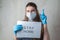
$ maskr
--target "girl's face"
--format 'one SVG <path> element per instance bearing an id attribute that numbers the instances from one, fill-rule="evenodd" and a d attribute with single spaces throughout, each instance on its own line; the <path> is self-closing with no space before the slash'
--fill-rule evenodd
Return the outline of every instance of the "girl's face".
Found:
<path id="1" fill-rule="evenodd" d="M 32 6 L 28 6 L 27 8 L 26 6 L 26 16 L 27 16 L 29 20 L 33 20 L 36 16 L 36 9 L 33 7 Z"/>
<path id="2" fill-rule="evenodd" d="M 30 6 L 26 7 L 26 8 L 25 12 L 27 13 L 31 12 L 29 13 L 36 12 L 36 9 L 34 7 Z"/>

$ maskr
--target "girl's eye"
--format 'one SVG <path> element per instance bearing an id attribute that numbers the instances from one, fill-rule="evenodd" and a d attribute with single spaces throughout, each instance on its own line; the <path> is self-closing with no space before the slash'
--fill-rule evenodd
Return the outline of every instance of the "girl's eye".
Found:
<path id="1" fill-rule="evenodd" d="M 34 11 L 36 10 L 31 10 Z"/>
<path id="2" fill-rule="evenodd" d="M 29 12 L 29 10 L 26 11 Z"/>
<path id="3" fill-rule="evenodd" d="M 33 13 L 35 10 L 32 10 Z"/>
<path id="4" fill-rule="evenodd" d="M 26 11 L 29 12 L 34 12 L 36 10 L 30 10 L 32 11 L 28 10 Z"/>

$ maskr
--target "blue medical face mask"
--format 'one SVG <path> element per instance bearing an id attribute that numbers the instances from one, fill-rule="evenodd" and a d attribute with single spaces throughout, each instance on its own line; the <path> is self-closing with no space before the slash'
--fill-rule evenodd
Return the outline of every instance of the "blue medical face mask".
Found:
<path id="1" fill-rule="evenodd" d="M 27 16 L 29 20 L 33 20 L 36 16 L 36 12 L 27 12 L 26 15 Z"/>

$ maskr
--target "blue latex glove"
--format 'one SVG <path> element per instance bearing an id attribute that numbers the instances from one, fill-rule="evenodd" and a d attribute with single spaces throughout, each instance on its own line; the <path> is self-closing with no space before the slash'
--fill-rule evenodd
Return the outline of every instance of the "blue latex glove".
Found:
<path id="1" fill-rule="evenodd" d="M 42 24 L 47 24 L 47 17 L 44 13 L 44 8 L 40 14 L 40 18 L 42 22 Z"/>
<path id="2" fill-rule="evenodd" d="M 13 30 L 15 35 L 17 32 L 22 30 L 23 28 L 23 26 L 21 25 L 15 25 Z"/>

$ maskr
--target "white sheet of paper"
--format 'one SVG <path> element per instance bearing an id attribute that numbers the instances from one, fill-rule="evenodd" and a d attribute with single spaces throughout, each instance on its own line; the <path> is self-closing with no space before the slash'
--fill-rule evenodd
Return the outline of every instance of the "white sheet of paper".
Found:
<path id="1" fill-rule="evenodd" d="M 17 33 L 17 37 L 20 38 L 40 38 L 41 32 L 41 22 L 33 22 L 21 21 L 17 21 L 17 25 L 22 25 L 23 27 L 23 29 Z"/>

